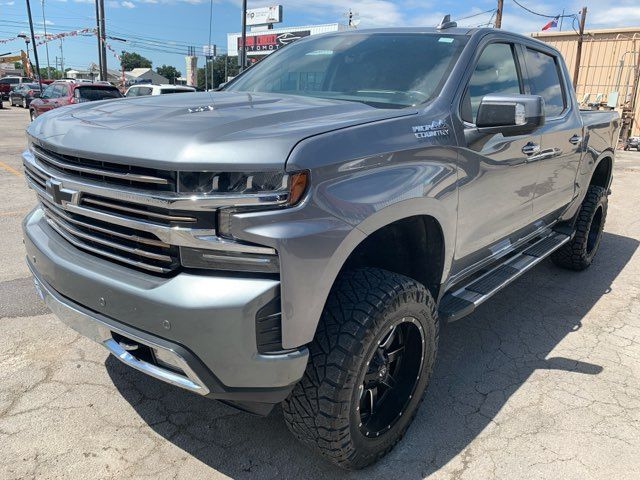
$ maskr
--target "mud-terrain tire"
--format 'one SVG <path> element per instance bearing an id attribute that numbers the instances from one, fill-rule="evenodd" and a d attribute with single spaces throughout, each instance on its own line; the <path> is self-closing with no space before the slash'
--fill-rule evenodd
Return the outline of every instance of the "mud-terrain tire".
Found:
<path id="1" fill-rule="evenodd" d="M 590 186 L 579 211 L 575 226 L 575 233 L 573 239 L 554 252 L 551 257 L 553 262 L 560 267 L 577 271 L 582 271 L 590 266 L 597 251 L 601 240 L 607 214 L 608 202 L 607 190 L 598 186 Z"/>
<path id="2" fill-rule="evenodd" d="M 359 469 L 375 462 L 391 450 L 404 435 L 419 407 L 436 359 L 439 331 L 435 302 L 424 285 L 408 277 L 377 268 L 363 268 L 343 273 L 330 293 L 313 342 L 309 345 L 310 359 L 304 376 L 283 404 L 284 417 L 289 428 L 295 437 L 334 463 L 346 469 Z"/>

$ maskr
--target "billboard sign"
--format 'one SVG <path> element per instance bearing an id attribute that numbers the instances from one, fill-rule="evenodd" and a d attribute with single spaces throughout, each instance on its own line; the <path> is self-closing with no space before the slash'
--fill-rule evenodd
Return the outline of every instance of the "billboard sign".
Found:
<path id="1" fill-rule="evenodd" d="M 247 36 L 247 44 L 246 48 L 247 54 L 262 55 L 271 53 L 301 38 L 303 38 L 311 34 L 310 30 L 302 30 L 300 31 L 296 31 L 277 33 L 269 33 L 258 35 Z M 242 48 L 242 37 L 237 38 L 238 49 Z"/>
<path id="2" fill-rule="evenodd" d="M 282 5 L 274 5 L 270 6 L 262 7 L 251 9 L 247 9 L 246 16 L 246 25 L 251 26 L 264 25 L 282 22 Z"/>
<path id="3" fill-rule="evenodd" d="M 217 56 L 217 46 L 215 45 L 203 45 L 203 55 L 206 57 L 213 57 Z"/>

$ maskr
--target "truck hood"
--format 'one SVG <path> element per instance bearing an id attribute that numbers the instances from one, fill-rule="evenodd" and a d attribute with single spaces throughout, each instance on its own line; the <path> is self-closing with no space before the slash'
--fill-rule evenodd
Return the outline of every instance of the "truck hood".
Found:
<path id="1" fill-rule="evenodd" d="M 267 170 L 282 169 L 293 147 L 305 138 L 328 131 L 417 113 L 415 109 L 379 109 L 361 103 L 288 95 L 243 93 L 237 92 L 213 92 L 209 93 L 185 93 L 134 98 L 81 104 L 57 109 L 38 117 L 28 128 L 28 133 L 37 140 L 62 153 L 108 161 L 175 170 L 202 170 L 224 168 L 231 170 Z"/>

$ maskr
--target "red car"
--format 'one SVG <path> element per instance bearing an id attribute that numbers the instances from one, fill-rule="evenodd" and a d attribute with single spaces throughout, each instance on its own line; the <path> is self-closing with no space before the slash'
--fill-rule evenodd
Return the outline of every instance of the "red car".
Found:
<path id="1" fill-rule="evenodd" d="M 117 87 L 104 83 L 73 82 L 67 81 L 56 81 L 45 88 L 40 98 L 34 99 L 29 105 L 31 119 L 32 119 L 47 111 L 63 106 L 77 103 L 118 98 L 124 98 Z"/>

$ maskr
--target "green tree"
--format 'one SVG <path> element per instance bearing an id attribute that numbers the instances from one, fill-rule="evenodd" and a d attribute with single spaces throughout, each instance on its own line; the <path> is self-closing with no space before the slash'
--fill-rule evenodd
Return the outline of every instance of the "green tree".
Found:
<path id="1" fill-rule="evenodd" d="M 51 79 L 56 80 L 61 78 L 64 76 L 62 71 L 53 67 L 52 66 L 49 70 L 50 76 Z M 40 70 L 40 75 L 42 79 L 47 79 L 47 67 L 41 67 Z"/>
<path id="2" fill-rule="evenodd" d="M 14 62 L 14 69 L 22 69 L 22 62 L 18 61 L 19 62 Z"/>
<path id="3" fill-rule="evenodd" d="M 129 71 L 135 68 L 152 68 L 152 62 L 148 59 L 135 52 L 130 52 L 122 51 L 121 56 L 121 66 L 125 69 L 123 70 Z"/>
<path id="4" fill-rule="evenodd" d="M 206 65 L 206 83 L 205 80 L 205 68 L 199 68 L 197 74 L 197 87 L 204 89 L 206 85 L 210 88 L 217 88 L 220 84 L 225 82 L 225 63 L 226 61 L 227 77 L 234 77 L 239 73 L 239 69 L 237 61 L 237 57 L 227 57 L 227 55 L 219 55 Z M 213 74 L 213 82 L 212 79 L 212 72 Z"/>
<path id="5" fill-rule="evenodd" d="M 163 76 L 168 79 L 169 83 L 175 84 L 177 78 L 181 76 L 181 72 L 174 67 L 170 65 L 164 65 L 164 64 L 160 67 L 156 68 L 157 73 Z"/>

